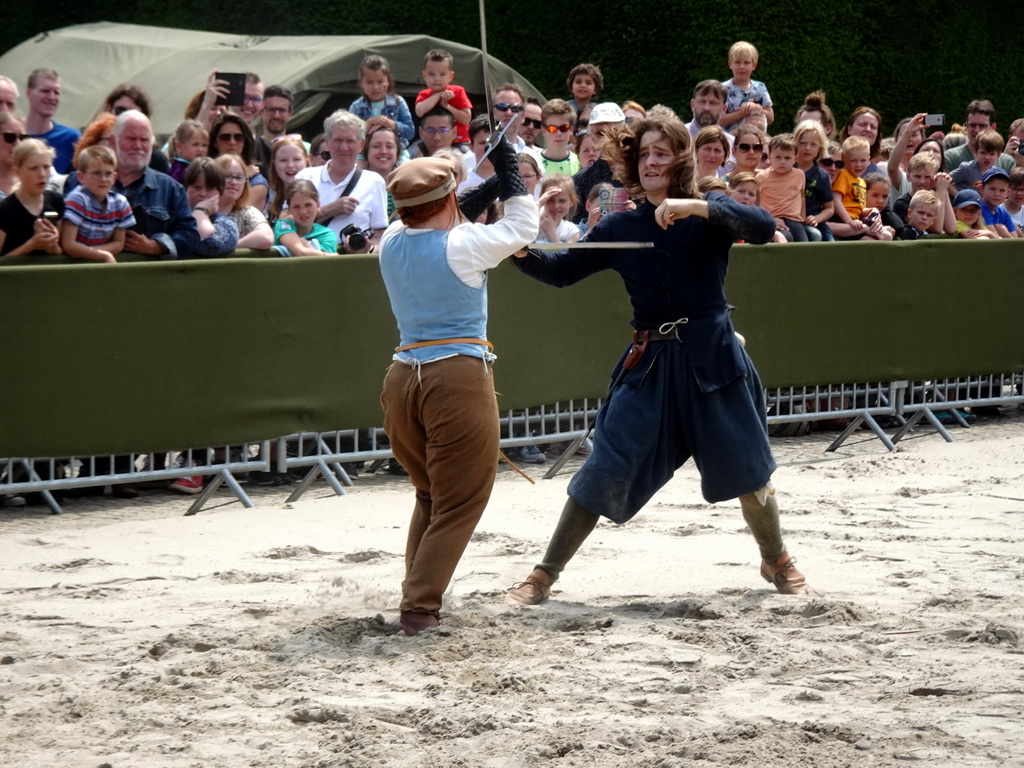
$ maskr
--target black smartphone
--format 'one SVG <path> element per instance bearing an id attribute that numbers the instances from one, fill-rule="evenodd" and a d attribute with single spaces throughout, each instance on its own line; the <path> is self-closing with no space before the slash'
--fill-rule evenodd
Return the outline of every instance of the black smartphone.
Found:
<path id="1" fill-rule="evenodd" d="M 217 72 L 216 79 L 228 82 L 228 95 L 225 97 L 218 97 L 215 103 L 219 105 L 234 107 L 239 107 L 243 105 L 245 97 L 245 89 L 246 75 L 243 73 L 237 73 Z"/>
<path id="2" fill-rule="evenodd" d="M 131 227 L 131 231 L 141 235 L 148 236 L 148 230 L 145 206 L 137 205 L 132 207 L 132 212 L 135 219 L 135 225 Z"/>

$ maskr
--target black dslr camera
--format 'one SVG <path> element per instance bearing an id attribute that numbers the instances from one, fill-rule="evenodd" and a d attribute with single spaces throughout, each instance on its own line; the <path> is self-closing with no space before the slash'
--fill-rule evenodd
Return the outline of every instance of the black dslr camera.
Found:
<path id="1" fill-rule="evenodd" d="M 356 251 L 362 251 L 366 248 L 367 242 L 366 233 L 353 224 L 349 224 L 340 231 L 341 236 L 347 239 L 349 250 Z"/>

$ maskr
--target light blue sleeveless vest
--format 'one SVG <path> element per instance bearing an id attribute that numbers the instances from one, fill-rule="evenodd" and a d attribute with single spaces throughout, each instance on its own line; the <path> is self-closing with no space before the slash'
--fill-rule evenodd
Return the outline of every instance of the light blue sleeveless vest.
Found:
<path id="1" fill-rule="evenodd" d="M 447 262 L 446 253 L 448 230 L 438 230 L 414 234 L 400 232 L 386 241 L 380 257 L 381 271 L 400 333 L 400 346 L 423 341 L 456 338 L 486 339 L 487 311 L 486 274 L 481 288 L 468 287 L 452 271 Z M 487 359 L 494 359 L 485 346 L 473 344 L 447 344 L 418 348 L 398 353 L 395 358 L 410 363 L 423 363 L 457 354 Z"/>

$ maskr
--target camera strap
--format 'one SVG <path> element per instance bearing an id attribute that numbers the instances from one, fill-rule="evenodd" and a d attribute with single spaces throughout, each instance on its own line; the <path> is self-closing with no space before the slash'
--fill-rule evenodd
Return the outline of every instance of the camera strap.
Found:
<path id="1" fill-rule="evenodd" d="M 362 170 L 356 167 L 349 182 L 341 193 L 340 197 L 348 197 L 357 184 L 360 178 Z"/>

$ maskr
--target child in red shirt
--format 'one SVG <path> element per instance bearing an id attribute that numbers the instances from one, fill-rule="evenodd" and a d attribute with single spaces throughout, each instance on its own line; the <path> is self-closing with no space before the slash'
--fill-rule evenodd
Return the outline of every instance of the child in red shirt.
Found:
<path id="1" fill-rule="evenodd" d="M 415 110 L 417 117 L 421 118 L 433 109 L 439 106 L 451 112 L 454 118 L 458 136 L 453 143 L 469 143 L 468 127 L 472 116 L 472 104 L 464 88 L 451 84 L 455 74 L 452 68 L 453 58 L 448 51 L 441 49 L 433 49 L 425 55 L 425 68 L 421 73 L 424 81 L 428 87 L 418 94 L 415 101 Z"/>

